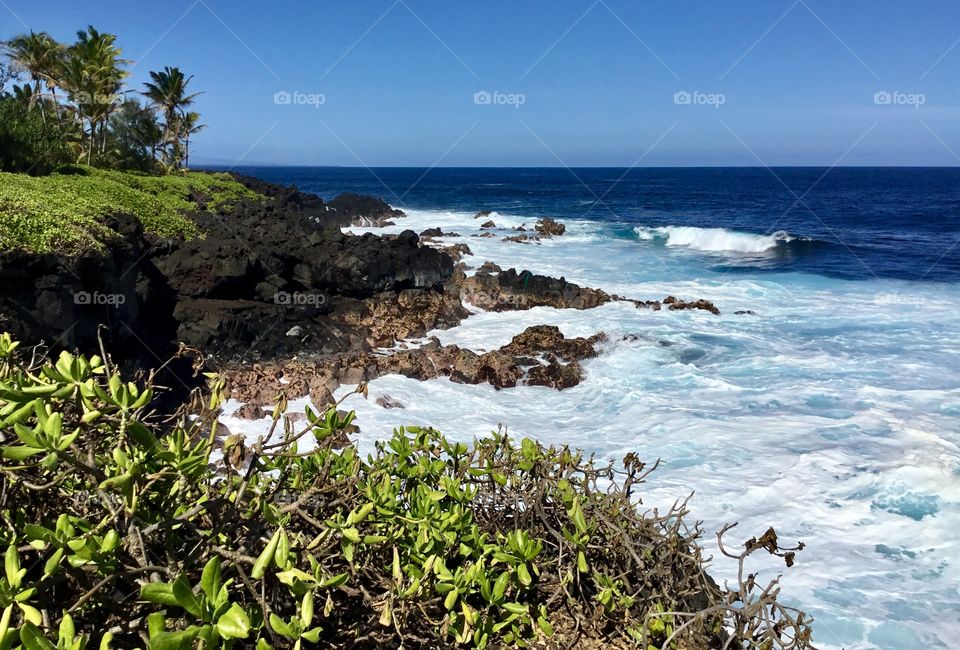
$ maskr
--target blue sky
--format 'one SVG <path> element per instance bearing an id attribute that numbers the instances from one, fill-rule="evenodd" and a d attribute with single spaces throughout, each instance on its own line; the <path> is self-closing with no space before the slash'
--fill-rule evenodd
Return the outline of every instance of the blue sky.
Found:
<path id="1" fill-rule="evenodd" d="M 208 126 L 192 147 L 193 162 L 216 163 L 397 166 L 861 165 L 960 165 L 960 4 L 954 0 L 721 0 L 717 1 L 531 0 L 364 0 L 313 2 L 289 0 L 267 3 L 244 0 L 92 1 L 0 0 L 0 39 L 32 28 L 68 40 L 88 23 L 117 34 L 126 57 L 136 61 L 131 82 L 138 87 L 149 70 L 173 64 L 194 75 L 195 89 L 206 91 L 196 104 Z M 275 103 L 277 92 L 290 92 L 291 103 Z M 489 92 L 490 103 L 474 103 L 477 92 Z"/>

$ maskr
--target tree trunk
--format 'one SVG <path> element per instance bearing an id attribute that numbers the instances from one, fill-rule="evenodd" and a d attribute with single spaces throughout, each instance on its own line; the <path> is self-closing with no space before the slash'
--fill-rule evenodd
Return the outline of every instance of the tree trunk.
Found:
<path id="1" fill-rule="evenodd" d="M 46 125 L 45 113 L 41 91 L 41 85 L 39 77 L 34 77 L 34 93 L 31 99 L 31 104 L 34 105 L 39 102 L 42 121 L 42 125 Z"/>

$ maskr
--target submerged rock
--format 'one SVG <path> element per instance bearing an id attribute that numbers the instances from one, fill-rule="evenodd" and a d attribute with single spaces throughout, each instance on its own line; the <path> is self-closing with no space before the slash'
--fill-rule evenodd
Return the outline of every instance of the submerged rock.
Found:
<path id="1" fill-rule="evenodd" d="M 388 395 L 381 395 L 376 400 L 376 404 L 387 409 L 402 409 L 406 408 L 404 404 Z"/>
<path id="2" fill-rule="evenodd" d="M 540 238 L 536 236 L 533 236 L 525 234 L 519 234 L 521 235 L 510 236 L 504 237 L 502 241 L 507 242 L 524 243 L 539 242 Z"/>
<path id="3" fill-rule="evenodd" d="M 232 414 L 233 417 L 248 420 L 256 420 L 265 418 L 269 415 L 261 406 L 251 403 L 247 403 L 242 406 Z"/>

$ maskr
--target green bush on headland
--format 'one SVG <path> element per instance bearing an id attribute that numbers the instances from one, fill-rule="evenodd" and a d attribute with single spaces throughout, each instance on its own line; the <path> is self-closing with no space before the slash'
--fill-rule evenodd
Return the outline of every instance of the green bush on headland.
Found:
<path id="1" fill-rule="evenodd" d="M 146 648 L 150 649 L 332 647 L 572 647 L 715 648 L 807 648 L 810 634 L 803 614 L 777 603 L 778 581 L 762 586 L 751 575 L 730 591 L 718 589 L 704 574 L 696 530 L 687 528 L 683 502 L 666 512 L 640 515 L 633 496 L 649 472 L 632 454 L 618 471 L 566 448 L 545 448 L 526 438 L 519 447 L 499 433 L 470 445 L 451 442 L 432 429 L 402 428 L 364 459 L 352 444 L 337 448 L 354 414 L 307 412 L 307 424 L 298 432 L 281 416 L 286 400 L 279 398 L 271 432 L 250 446 L 234 435 L 221 443 L 216 421 L 223 395 L 223 381 L 211 374 L 207 398 L 199 395 L 173 420 L 150 417 L 153 387 L 124 382 L 103 359 L 61 355 L 55 363 L 20 350 L 7 334 L 0 336 L 0 540 L 6 563 L 0 578 L 0 648 Z M 743 560 L 758 548 L 785 557 L 772 530 L 733 556 Z"/>
<path id="2" fill-rule="evenodd" d="M 199 208 L 193 197 L 204 197 L 209 208 L 227 208 L 232 201 L 260 197 L 227 174 L 192 172 L 168 176 L 161 176 L 79 167 L 66 170 L 73 172 L 40 177 L 0 172 L 0 250 L 25 249 L 37 252 L 61 252 L 68 255 L 87 250 L 101 250 L 116 234 L 104 224 L 105 217 L 118 214 L 129 214 L 140 220 L 146 232 L 165 237 L 194 237 L 201 234 L 196 224 L 184 215 L 185 211 Z"/>

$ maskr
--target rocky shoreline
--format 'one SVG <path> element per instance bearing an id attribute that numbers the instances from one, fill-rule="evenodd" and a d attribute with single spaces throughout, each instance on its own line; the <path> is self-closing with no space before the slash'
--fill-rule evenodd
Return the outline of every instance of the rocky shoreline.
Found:
<path id="1" fill-rule="evenodd" d="M 161 239 L 144 233 L 137 219 L 119 215 L 106 223 L 121 236 L 104 254 L 90 253 L 74 259 L 12 251 L 0 254 L 0 325 L 24 341 L 60 348 L 99 352 L 102 340 L 118 364 L 129 369 L 156 368 L 181 351 L 181 358 L 165 366 L 161 379 L 176 392 L 196 386 L 195 362 L 224 373 L 231 396 L 251 405 L 248 415 L 273 402 L 281 389 L 290 399 L 309 395 L 318 408 L 332 402 L 335 389 L 393 373 L 423 380 L 442 376 L 461 383 L 488 383 L 502 389 L 524 384 L 566 389 L 579 383 L 584 372 L 579 362 L 597 355 L 605 336 L 601 331 L 588 338 L 566 339 L 555 326 L 529 327 L 500 349 L 481 353 L 441 343 L 435 338 L 412 343 L 432 330 L 454 327 L 470 315 L 465 303 L 490 311 L 525 310 L 540 306 L 587 310 L 620 299 L 652 310 L 700 309 L 720 314 L 710 301 L 633 300 L 551 277 L 485 263 L 470 275 L 462 258 L 471 252 L 465 244 L 446 246 L 442 238 L 454 235 L 434 228 L 418 234 L 409 230 L 397 235 L 345 235 L 343 226 L 392 226 L 406 215 L 375 198 L 343 193 L 332 201 L 248 177 L 235 177 L 264 199 L 237 203 L 227 210 L 206 211 L 204 197 L 193 197 L 200 208 L 189 215 L 206 235 L 191 240 Z M 504 239 L 526 243 L 565 234 L 565 225 L 547 218 Z M 493 223 L 485 220 L 477 234 L 488 234 Z"/>

